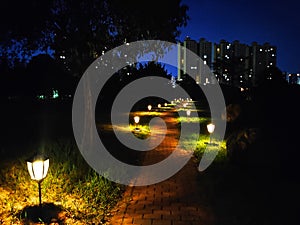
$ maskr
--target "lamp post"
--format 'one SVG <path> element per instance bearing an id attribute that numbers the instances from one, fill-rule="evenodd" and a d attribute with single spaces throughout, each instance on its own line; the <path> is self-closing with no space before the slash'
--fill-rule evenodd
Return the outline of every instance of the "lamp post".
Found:
<path id="1" fill-rule="evenodd" d="M 211 145 L 211 134 L 214 132 L 215 126 L 213 123 L 211 123 L 207 125 L 207 129 L 210 134 L 210 142 L 209 142 Z"/>
<path id="2" fill-rule="evenodd" d="M 189 109 L 186 111 L 187 117 L 188 122 L 189 122 L 189 118 L 191 114 L 191 110 Z"/>
<path id="3" fill-rule="evenodd" d="M 39 196 L 39 205 L 41 205 L 41 183 L 46 176 L 48 171 L 49 165 L 49 159 L 42 156 L 36 156 L 28 160 L 27 161 L 27 166 L 30 176 L 32 180 L 36 180 L 38 182 Z"/>

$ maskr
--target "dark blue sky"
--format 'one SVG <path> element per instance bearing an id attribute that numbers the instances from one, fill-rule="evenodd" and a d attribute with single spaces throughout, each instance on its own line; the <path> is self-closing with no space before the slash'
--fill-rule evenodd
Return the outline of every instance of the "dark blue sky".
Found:
<path id="1" fill-rule="evenodd" d="M 277 46 L 277 62 L 279 69 L 285 72 L 289 72 L 293 73 L 300 72 L 300 1 L 294 0 L 286 0 L 281 2 L 266 0 L 210 0 L 182 0 L 183 3 L 189 6 L 188 13 L 190 17 L 187 27 L 183 28 L 180 40 L 183 40 L 187 35 L 196 40 L 203 37 L 212 42 L 219 42 L 222 38 L 230 42 L 236 40 L 246 44 L 251 44 L 254 40 L 261 44 L 268 42 L 273 45 Z"/>

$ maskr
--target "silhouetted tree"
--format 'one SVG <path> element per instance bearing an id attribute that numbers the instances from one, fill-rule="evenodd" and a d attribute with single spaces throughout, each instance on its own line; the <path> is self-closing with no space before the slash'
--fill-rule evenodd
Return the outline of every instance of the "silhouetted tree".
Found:
<path id="1" fill-rule="evenodd" d="M 104 52 L 124 43 L 138 40 L 153 39 L 157 39 L 169 41 L 175 41 L 177 37 L 180 33 L 178 28 L 185 25 L 188 18 L 186 14 L 187 7 L 180 4 L 180 0 L 172 1 L 166 1 L 163 3 L 157 0 L 153 1 L 146 7 L 139 1 L 126 1 L 114 0 L 110 1 L 100 0 L 93 0 L 88 2 L 64 0 L 56 0 L 53 13 L 52 30 L 55 35 L 52 47 L 55 51 L 57 56 L 61 55 L 66 58 L 67 69 L 73 73 L 81 75 L 82 73 L 93 60 L 98 57 Z"/>

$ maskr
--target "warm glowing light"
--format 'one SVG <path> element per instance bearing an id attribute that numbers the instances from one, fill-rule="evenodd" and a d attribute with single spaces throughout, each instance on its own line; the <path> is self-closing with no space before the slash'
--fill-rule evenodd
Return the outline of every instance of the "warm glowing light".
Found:
<path id="1" fill-rule="evenodd" d="M 158 108 L 161 108 L 161 104 L 158 104 Z"/>
<path id="2" fill-rule="evenodd" d="M 48 171 L 49 165 L 49 159 L 48 159 L 44 161 L 40 160 L 39 160 L 32 162 L 27 162 L 27 166 L 31 179 L 35 180 L 40 181 L 46 177 Z"/>
<path id="3" fill-rule="evenodd" d="M 28 160 L 27 162 L 27 166 L 30 176 L 32 180 L 36 180 L 38 182 L 39 194 L 39 204 L 40 206 L 42 202 L 41 193 L 41 184 L 42 180 L 46 177 L 49 167 L 49 160 L 47 157 L 45 160 L 37 157 L 35 157 L 31 160 Z"/>
<path id="4" fill-rule="evenodd" d="M 149 111 L 153 108 L 152 107 L 151 105 L 148 105 L 148 109 Z"/>
<path id="5" fill-rule="evenodd" d="M 214 132 L 215 126 L 213 123 L 211 123 L 207 125 L 207 129 L 210 134 L 212 134 Z"/>
<path id="6" fill-rule="evenodd" d="M 187 110 L 186 112 L 188 117 L 189 116 L 191 115 L 191 110 Z"/>
<path id="7" fill-rule="evenodd" d="M 168 104 L 169 103 L 164 103 L 165 108 Z"/>
<path id="8" fill-rule="evenodd" d="M 135 123 L 139 123 L 140 119 L 140 117 L 139 116 L 135 116 L 134 119 Z"/>

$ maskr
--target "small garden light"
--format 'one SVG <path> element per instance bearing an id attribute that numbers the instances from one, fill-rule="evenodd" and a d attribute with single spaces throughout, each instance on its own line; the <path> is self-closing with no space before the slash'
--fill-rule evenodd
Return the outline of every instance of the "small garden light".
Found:
<path id="1" fill-rule="evenodd" d="M 191 110 L 189 108 L 187 111 L 186 109 L 187 119 L 188 123 L 189 122 L 189 118 L 191 114 Z"/>
<path id="2" fill-rule="evenodd" d="M 190 116 L 191 114 L 191 110 L 187 110 L 186 112 L 187 116 Z"/>
<path id="3" fill-rule="evenodd" d="M 135 128 L 133 129 L 137 132 L 141 131 L 140 130 L 138 127 L 138 124 L 140 120 L 140 117 L 138 116 L 134 116 L 134 119 L 133 117 L 135 124 Z"/>
<path id="4" fill-rule="evenodd" d="M 134 119 L 134 121 L 137 125 L 139 123 L 140 119 L 140 117 L 139 116 L 135 116 Z"/>
<path id="5" fill-rule="evenodd" d="M 41 156 L 37 156 L 27 161 L 27 166 L 30 176 L 32 180 L 36 180 L 38 182 L 39 194 L 39 205 L 41 205 L 41 183 L 46 176 L 49 168 L 49 159 Z"/>
<path id="6" fill-rule="evenodd" d="M 211 142 L 211 134 L 214 132 L 215 126 L 213 123 L 211 123 L 207 125 L 207 129 L 210 134 L 210 144 Z"/>

